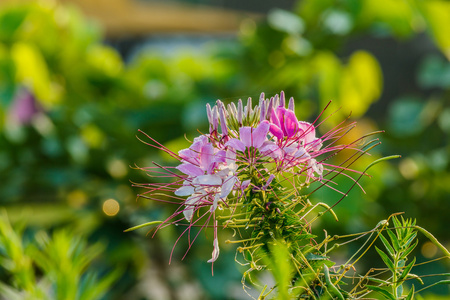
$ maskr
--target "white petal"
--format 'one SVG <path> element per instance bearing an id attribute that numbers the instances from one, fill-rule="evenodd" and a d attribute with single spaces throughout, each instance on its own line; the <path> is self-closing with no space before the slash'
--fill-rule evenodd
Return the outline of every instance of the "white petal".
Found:
<path id="1" fill-rule="evenodd" d="M 221 192 L 220 197 L 222 198 L 226 198 L 229 194 L 233 188 L 235 183 L 237 179 L 235 176 L 228 176 L 224 181 Z"/>
<path id="2" fill-rule="evenodd" d="M 175 195 L 180 196 L 186 196 L 190 195 L 194 193 L 194 187 L 192 186 L 183 186 L 181 187 L 175 191 Z"/>
<path id="3" fill-rule="evenodd" d="M 218 202 L 220 199 L 220 198 L 219 194 L 216 194 L 214 199 L 213 204 L 210 209 L 210 212 L 214 212 L 217 208 L 218 204 Z"/>
<path id="4" fill-rule="evenodd" d="M 214 248 L 212 254 L 212 258 L 207 262 L 211 263 L 216 261 L 219 255 L 220 249 L 219 250 L 218 240 L 219 239 L 215 238 L 213 244 Z"/>
<path id="5" fill-rule="evenodd" d="M 222 183 L 222 181 L 220 177 L 216 175 L 201 175 L 203 176 L 199 176 L 193 181 L 195 184 L 204 185 L 212 185 L 210 186 L 217 185 L 221 185 Z"/>

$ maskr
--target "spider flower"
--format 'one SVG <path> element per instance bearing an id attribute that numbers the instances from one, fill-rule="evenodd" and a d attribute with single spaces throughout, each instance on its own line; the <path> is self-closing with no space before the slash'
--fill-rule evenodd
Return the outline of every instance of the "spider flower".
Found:
<path id="1" fill-rule="evenodd" d="M 232 218 L 236 208 L 242 206 L 246 215 L 250 210 L 249 206 L 254 205 L 267 209 L 280 197 L 275 193 L 285 193 L 278 181 L 285 180 L 288 173 L 298 180 L 303 179 L 306 185 L 316 181 L 346 195 L 334 187 L 337 183 L 332 179 L 341 173 L 350 178 L 357 184 L 357 180 L 343 172 L 362 174 L 349 168 L 359 156 L 367 152 L 359 148 L 360 139 L 348 144 L 338 144 L 339 140 L 355 125 L 337 126 L 319 138 L 316 134 L 317 120 L 312 123 L 298 120 L 295 114 L 294 99 L 290 98 L 287 108 L 284 92 L 268 99 L 262 94 L 257 105 L 253 106 L 250 97 L 244 107 L 242 100 L 225 106 L 219 99 L 213 107 L 208 104 L 206 108 L 209 124 L 209 133 L 201 135 L 195 138 L 189 148 L 174 153 L 148 136 L 154 142 L 153 146 L 166 152 L 179 160 L 179 165 L 175 167 L 163 167 L 158 165 L 154 168 L 143 168 L 149 172 L 155 172 L 159 175 L 174 178 L 171 183 L 157 183 L 138 185 L 149 189 L 143 194 L 146 198 L 157 200 L 161 193 L 177 201 L 165 201 L 178 204 L 178 209 L 156 229 L 175 223 L 188 222 L 187 227 L 182 235 L 186 233 L 190 236 L 192 227 L 213 228 L 214 234 L 212 258 L 207 262 L 214 262 L 219 257 L 219 246 L 217 229 L 220 225 L 227 226 L 237 219 Z M 355 150 L 355 154 L 339 165 L 333 165 L 327 162 L 328 158 L 345 149 Z M 297 195 L 304 185 L 292 185 L 293 195 Z M 264 210 L 258 210 L 260 217 L 256 219 L 264 222 Z M 201 231 L 193 239 L 189 238 L 189 249 Z M 217 218 L 217 209 L 222 210 L 223 217 Z M 277 207 L 276 214 L 280 214 L 281 210 Z M 256 213 L 251 213 L 252 219 Z M 247 196 L 253 200 L 248 201 Z"/>

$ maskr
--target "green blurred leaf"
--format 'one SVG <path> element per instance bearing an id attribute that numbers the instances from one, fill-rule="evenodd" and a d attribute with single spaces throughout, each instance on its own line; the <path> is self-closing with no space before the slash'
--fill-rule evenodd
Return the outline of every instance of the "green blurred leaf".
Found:
<path id="1" fill-rule="evenodd" d="M 305 26 L 303 20 L 297 15 L 288 11 L 283 10 L 279 9 L 274 9 L 268 14 L 267 19 L 269 25 L 275 29 L 291 34 L 302 34 L 304 30 Z"/>

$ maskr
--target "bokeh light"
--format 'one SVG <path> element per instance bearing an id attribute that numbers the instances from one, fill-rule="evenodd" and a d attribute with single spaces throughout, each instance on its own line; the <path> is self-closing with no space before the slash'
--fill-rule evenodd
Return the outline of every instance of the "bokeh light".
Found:
<path id="1" fill-rule="evenodd" d="M 120 208 L 119 202 L 114 199 L 107 199 L 103 204 L 103 212 L 108 216 L 115 216 L 119 212 Z"/>

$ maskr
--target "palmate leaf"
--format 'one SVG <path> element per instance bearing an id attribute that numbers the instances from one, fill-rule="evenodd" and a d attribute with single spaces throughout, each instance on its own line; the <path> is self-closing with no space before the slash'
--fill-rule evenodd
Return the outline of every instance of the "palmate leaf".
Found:
<path id="1" fill-rule="evenodd" d="M 375 248 L 378 253 L 382 259 L 383 261 L 386 265 L 393 273 L 395 272 L 395 268 L 394 264 L 384 252 L 377 247 L 375 245 Z"/>
<path id="2" fill-rule="evenodd" d="M 398 300 L 394 298 L 394 296 L 387 291 L 382 288 L 377 286 L 367 285 L 366 286 L 369 290 L 377 292 L 383 295 L 386 299 L 393 300 Z"/>

